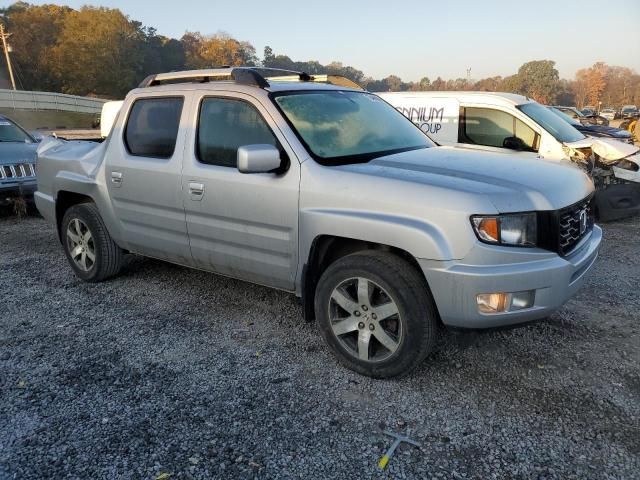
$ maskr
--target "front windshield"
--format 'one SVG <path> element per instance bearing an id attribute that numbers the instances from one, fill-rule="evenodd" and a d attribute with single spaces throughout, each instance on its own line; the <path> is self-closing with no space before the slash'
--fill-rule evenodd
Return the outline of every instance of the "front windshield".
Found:
<path id="1" fill-rule="evenodd" d="M 519 105 L 517 108 L 552 135 L 557 140 L 563 143 L 569 143 L 579 141 L 585 139 L 586 137 L 563 119 L 559 117 L 540 104 L 535 102 Z"/>
<path id="2" fill-rule="evenodd" d="M 31 143 L 35 140 L 31 137 L 19 127 L 10 121 L 4 118 L 0 118 L 0 142 L 10 142 Z"/>
<path id="3" fill-rule="evenodd" d="M 558 116 L 569 123 L 574 126 L 579 126 L 583 125 L 581 123 L 570 116 L 554 107 L 549 107 L 550 110 Z"/>
<path id="4" fill-rule="evenodd" d="M 374 158 L 395 153 L 434 146 L 427 136 L 408 119 L 379 97 L 367 92 L 337 91 L 311 91 L 289 92 L 274 95 L 275 101 L 294 129 L 316 159 L 321 163 L 330 165 L 365 162 Z"/>

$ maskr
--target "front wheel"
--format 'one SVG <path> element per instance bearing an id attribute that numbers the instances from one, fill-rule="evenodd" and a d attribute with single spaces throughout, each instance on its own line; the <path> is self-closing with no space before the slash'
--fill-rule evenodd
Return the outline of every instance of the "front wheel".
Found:
<path id="1" fill-rule="evenodd" d="M 76 275 L 83 280 L 89 282 L 99 282 L 115 275 L 120 271 L 123 259 L 123 252 L 113 240 L 109 234 L 96 206 L 92 203 L 83 203 L 71 207 L 66 211 L 61 224 L 61 237 L 67 258 Z"/>
<path id="2" fill-rule="evenodd" d="M 437 336 L 438 318 L 436 308 L 425 280 L 417 269 L 404 259 L 386 252 L 367 251 L 346 256 L 331 264 L 320 278 L 316 292 L 315 312 L 320 330 L 326 342 L 343 365 L 364 375 L 379 378 L 391 377 L 405 374 L 420 364 L 431 351 Z"/>

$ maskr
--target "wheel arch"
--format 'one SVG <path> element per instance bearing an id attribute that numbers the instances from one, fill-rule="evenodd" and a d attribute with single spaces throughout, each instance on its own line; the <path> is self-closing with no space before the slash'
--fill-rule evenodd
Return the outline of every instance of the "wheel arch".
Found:
<path id="1" fill-rule="evenodd" d="M 61 190 L 57 192 L 55 205 L 56 221 L 56 227 L 58 234 L 58 238 L 62 243 L 62 237 L 61 228 L 62 220 L 67 210 L 73 206 L 84 203 L 95 203 L 94 199 L 91 196 L 67 190 Z"/>
<path id="2" fill-rule="evenodd" d="M 404 259 L 416 269 L 424 280 L 426 289 L 430 287 L 415 257 L 404 249 L 386 244 L 358 239 L 333 235 L 324 234 L 316 236 L 311 244 L 307 261 L 303 267 L 301 279 L 301 294 L 304 319 L 310 321 L 315 320 L 314 301 L 318 280 L 327 267 L 337 260 L 351 254 L 368 250 L 388 252 Z"/>

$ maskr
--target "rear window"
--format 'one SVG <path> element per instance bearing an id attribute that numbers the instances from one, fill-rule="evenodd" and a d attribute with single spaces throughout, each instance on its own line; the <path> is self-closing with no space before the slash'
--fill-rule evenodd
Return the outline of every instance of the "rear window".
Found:
<path id="1" fill-rule="evenodd" d="M 127 149 L 131 155 L 138 156 L 169 159 L 174 153 L 184 99 L 180 97 L 163 97 L 136 100 L 131 109 L 126 126 L 124 139 Z"/>

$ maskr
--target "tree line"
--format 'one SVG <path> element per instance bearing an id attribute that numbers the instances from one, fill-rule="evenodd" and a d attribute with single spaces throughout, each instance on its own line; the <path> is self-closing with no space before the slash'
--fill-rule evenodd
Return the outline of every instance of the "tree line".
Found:
<path id="1" fill-rule="evenodd" d="M 424 77 L 416 82 L 406 82 L 394 74 L 382 79 L 371 78 L 359 69 L 336 62 L 324 65 L 317 61 L 295 61 L 283 54 L 276 54 L 267 45 L 261 59 L 250 42 L 236 39 L 223 31 L 209 36 L 196 32 L 186 32 L 179 40 L 160 35 L 156 30 L 130 18 L 117 9 L 86 6 L 76 10 L 69 7 L 51 4 L 36 6 L 22 1 L 0 10 L 11 36 L 12 56 L 20 87 L 27 90 L 41 90 L 119 99 L 149 74 L 187 69 L 211 68 L 224 65 L 245 65 L 298 70 L 313 74 L 333 74 L 345 76 L 373 92 L 388 91 L 468 90 L 513 92 L 526 95 L 542 103 L 584 106 L 589 105 L 618 107 L 624 104 L 640 104 L 640 75 L 632 69 L 600 62 L 576 72 L 574 79 L 560 79 L 553 60 L 537 60 L 524 63 L 515 74 L 504 77 L 498 76 L 475 80 L 466 78 L 448 79 Z"/>

